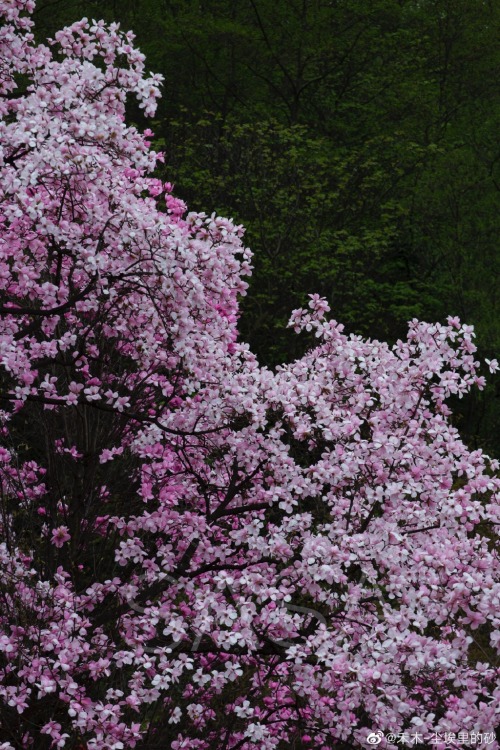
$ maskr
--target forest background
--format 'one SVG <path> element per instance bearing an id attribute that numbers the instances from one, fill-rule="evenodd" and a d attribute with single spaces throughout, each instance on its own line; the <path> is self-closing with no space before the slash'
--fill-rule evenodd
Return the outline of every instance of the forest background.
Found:
<path id="1" fill-rule="evenodd" d="M 40 41 L 81 16 L 119 22 L 124 30 L 133 29 L 151 70 L 165 76 L 164 94 L 152 126 L 132 104 L 128 120 L 155 131 L 154 147 L 165 152 L 164 178 L 175 184 L 175 192 L 194 210 L 227 214 L 247 227 L 246 242 L 254 252 L 254 272 L 240 323 L 241 336 L 269 367 L 300 355 L 311 343 L 285 329 L 291 310 L 305 304 L 311 291 L 328 298 L 335 318 L 353 332 L 393 342 L 406 333 L 408 319 L 442 320 L 450 314 L 476 326 L 479 355 L 492 358 L 500 353 L 500 212 L 500 2 L 490 0 L 38 0 L 34 17 Z M 470 446 L 500 454 L 500 382 L 497 376 L 483 393 L 475 392 L 455 408 L 458 426 Z"/>

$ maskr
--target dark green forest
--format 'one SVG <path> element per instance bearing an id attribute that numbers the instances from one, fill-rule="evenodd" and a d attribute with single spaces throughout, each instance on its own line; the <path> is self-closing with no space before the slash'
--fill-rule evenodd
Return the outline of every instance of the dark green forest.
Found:
<path id="1" fill-rule="evenodd" d="M 247 227 L 246 241 L 254 252 L 254 272 L 248 296 L 242 301 L 241 335 L 269 367 L 301 354 L 311 343 L 285 329 L 291 310 L 307 302 L 307 293 L 317 292 L 328 297 L 334 317 L 345 324 L 347 331 L 393 342 L 404 336 L 408 319 L 443 320 L 450 314 L 476 326 L 480 356 L 492 358 L 500 353 L 500 214 L 500 2 L 490 0 L 92 0 L 38 0 L 35 16 L 39 38 L 50 36 L 61 26 L 84 16 L 119 22 L 124 30 L 133 29 L 151 70 L 165 75 L 164 97 L 152 125 L 131 105 L 129 121 L 155 130 L 154 146 L 166 154 L 161 177 L 175 183 L 175 191 L 193 210 L 227 214 Z M 470 446 L 500 454 L 500 381 L 489 375 L 489 387 L 456 406 L 458 425 Z"/>

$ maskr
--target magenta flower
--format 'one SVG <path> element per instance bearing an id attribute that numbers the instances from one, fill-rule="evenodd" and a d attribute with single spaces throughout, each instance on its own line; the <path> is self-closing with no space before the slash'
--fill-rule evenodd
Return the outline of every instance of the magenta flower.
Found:
<path id="1" fill-rule="evenodd" d="M 56 547 L 61 548 L 65 543 L 69 541 L 71 537 L 68 530 L 67 526 L 60 526 L 52 530 L 52 536 L 51 541 Z"/>

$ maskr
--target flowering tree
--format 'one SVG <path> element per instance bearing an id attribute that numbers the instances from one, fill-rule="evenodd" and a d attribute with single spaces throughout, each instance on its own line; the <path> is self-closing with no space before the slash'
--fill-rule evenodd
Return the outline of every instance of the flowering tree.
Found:
<path id="1" fill-rule="evenodd" d="M 291 326 L 315 333 L 318 345 L 302 359 L 273 373 L 260 367 L 248 348 L 237 341 L 238 295 L 245 293 L 250 254 L 242 243 L 243 230 L 226 219 L 189 212 L 164 183 L 146 176 L 162 156 L 149 150 L 148 136 L 124 124 L 125 97 L 135 95 L 147 114 L 152 114 L 160 80 L 144 74 L 144 60 L 118 28 L 84 20 L 60 32 L 48 47 L 35 44 L 31 31 L 32 0 L 0 0 L 0 132 L 0 359 L 1 477 L 0 750 L 60 748 L 118 749 L 123 748 L 336 748 L 432 741 L 433 733 L 479 732 L 493 749 L 499 712 L 500 582 L 495 530 L 500 522 L 498 463 L 466 448 L 450 423 L 445 398 L 482 385 L 470 328 L 451 318 L 445 326 L 411 322 L 408 340 L 393 347 L 343 334 L 341 325 L 326 319 L 327 303 L 313 294 L 307 310 L 294 311 Z"/>

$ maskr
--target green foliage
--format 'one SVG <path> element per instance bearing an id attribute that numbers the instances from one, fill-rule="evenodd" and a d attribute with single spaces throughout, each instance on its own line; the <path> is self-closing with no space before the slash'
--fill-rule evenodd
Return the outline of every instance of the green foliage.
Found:
<path id="1" fill-rule="evenodd" d="M 186 132 L 182 121 L 171 121 L 168 141 L 178 145 L 165 170 L 176 182 L 177 190 L 204 210 L 227 211 L 246 224 L 248 243 L 255 252 L 255 270 L 251 293 L 245 302 L 241 330 L 264 360 L 272 363 L 299 353 L 300 340 L 285 330 L 291 310 L 307 301 L 307 293 L 316 291 L 330 298 L 336 317 L 363 334 L 394 337 L 403 333 L 408 318 L 423 314 L 426 288 L 410 275 L 408 261 L 399 243 L 407 220 L 407 209 L 397 194 L 402 177 L 421 171 L 428 157 L 427 150 L 414 143 L 403 143 L 396 136 L 378 136 L 355 148 L 332 150 L 329 138 L 315 135 L 307 125 L 285 125 L 276 120 L 242 123 L 208 113 Z"/>

